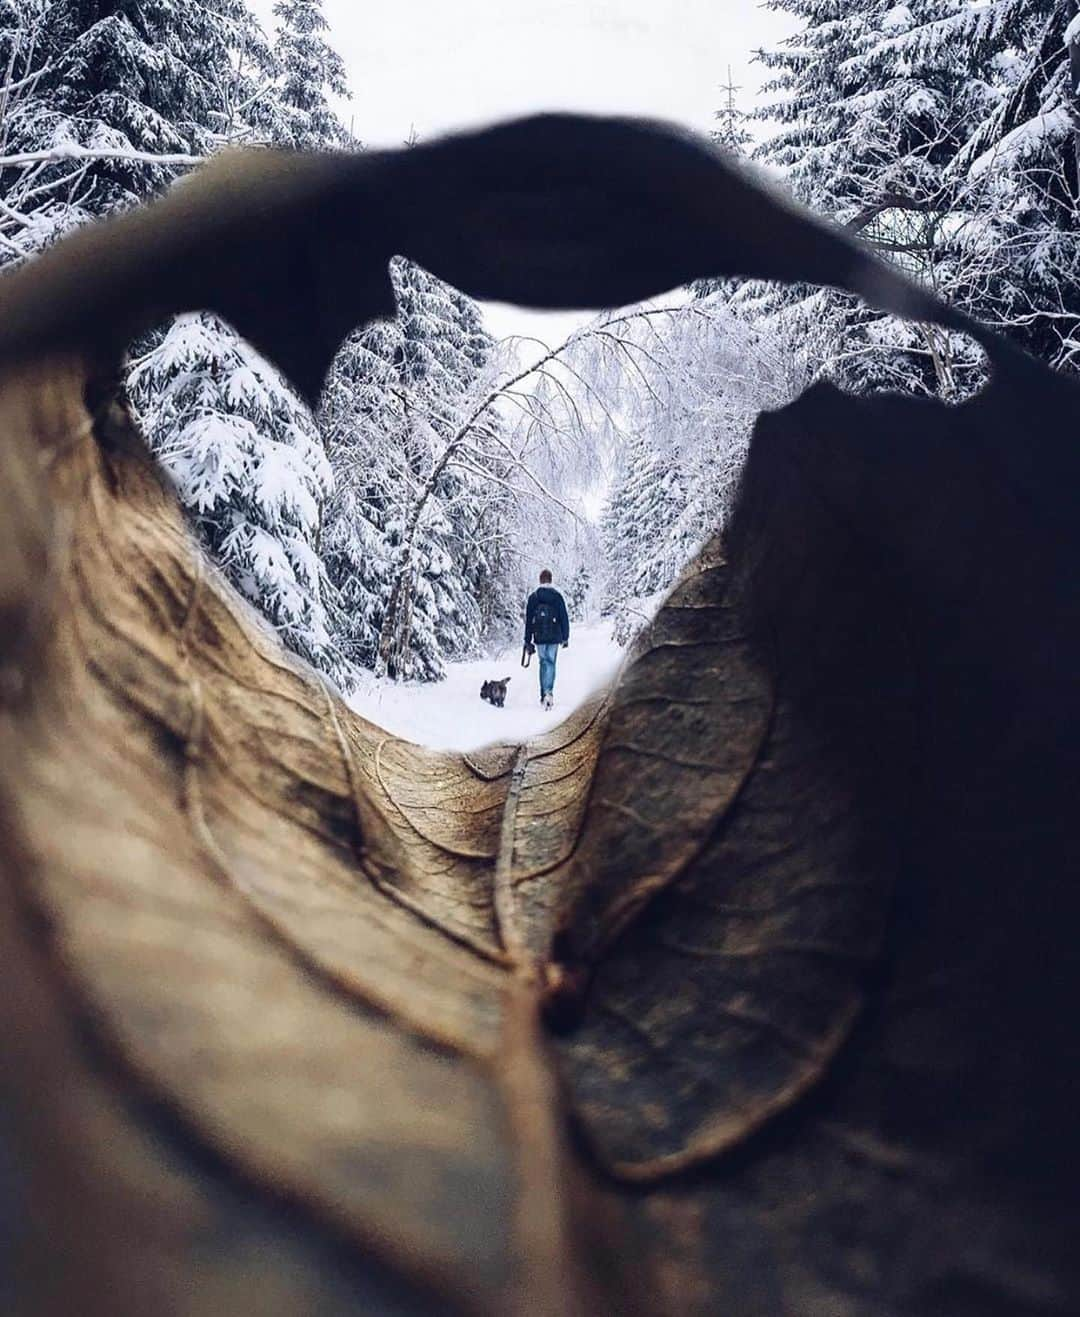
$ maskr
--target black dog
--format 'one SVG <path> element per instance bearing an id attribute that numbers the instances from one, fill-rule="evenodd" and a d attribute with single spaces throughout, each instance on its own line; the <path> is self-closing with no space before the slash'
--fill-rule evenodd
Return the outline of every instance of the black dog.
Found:
<path id="1" fill-rule="evenodd" d="M 482 700 L 486 700 L 494 706 L 500 708 L 504 706 L 507 690 L 507 685 L 512 678 L 508 677 L 498 681 L 486 681 L 482 683 L 480 694 Z"/>

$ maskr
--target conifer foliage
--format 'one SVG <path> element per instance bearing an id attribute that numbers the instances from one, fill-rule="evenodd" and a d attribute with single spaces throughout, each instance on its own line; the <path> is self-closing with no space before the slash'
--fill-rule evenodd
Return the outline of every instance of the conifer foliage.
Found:
<path id="1" fill-rule="evenodd" d="M 251 98 L 257 74 L 268 68 L 269 50 L 243 0 L 218 0 L 213 4 L 190 4 L 177 0 L 10 0 L 0 12 L 5 57 L 17 88 L 7 96 L 3 124 L 5 154 L 59 150 L 73 146 L 104 152 L 102 158 L 83 162 L 76 171 L 65 161 L 30 169 L 31 178 L 5 177 L 3 185 L 49 206 L 56 228 L 141 201 L 178 177 L 177 165 L 157 163 L 152 157 L 205 154 L 230 137 L 235 115 L 232 106 Z"/>
<path id="2" fill-rule="evenodd" d="M 133 365 L 128 381 L 132 400 L 140 411 L 143 432 L 156 437 L 157 452 L 213 555 L 240 590 L 256 605 L 291 648 L 328 672 L 341 676 L 343 667 L 332 643 L 325 605 L 325 571 L 316 549 L 322 507 L 332 488 L 332 474 L 313 420 L 272 368 L 214 317 L 204 313 L 177 318 L 159 344 Z"/>
<path id="3" fill-rule="evenodd" d="M 474 303 L 413 263 L 397 257 L 390 265 L 398 315 L 354 337 L 343 350 L 329 384 L 322 420 L 338 486 L 326 518 L 325 545 L 328 569 L 338 593 L 344 649 L 357 661 L 396 677 L 439 678 L 446 659 L 474 651 L 497 617 L 507 554 L 506 501 L 499 484 L 498 418 L 488 417 L 450 452 L 477 399 L 492 345 Z"/>
<path id="4" fill-rule="evenodd" d="M 1080 367 L 1080 101 L 1080 4 L 1075 0 L 1014 0 L 1001 6 L 988 37 L 999 72 L 993 102 L 956 158 L 954 174 L 968 223 L 958 226 L 953 246 L 960 295 L 977 316 L 999 322 L 1030 351 L 1068 370 Z"/>
<path id="5" fill-rule="evenodd" d="M 738 104 L 737 95 L 742 89 L 734 85 L 730 65 L 727 71 L 727 82 L 721 88 L 724 98 L 720 108 L 714 114 L 716 126 L 710 135 L 712 141 L 721 148 L 733 154 L 744 155 L 754 139 L 747 127 L 747 115 Z"/>
<path id="6" fill-rule="evenodd" d="M 328 25 L 322 10 L 322 0 L 277 0 L 273 12 L 278 25 L 274 54 L 279 71 L 278 101 L 280 112 L 275 138 L 276 144 L 311 149 L 347 144 L 349 136 L 329 102 L 331 94 L 345 99 L 349 96 L 343 61 L 324 38 Z"/>
<path id="7" fill-rule="evenodd" d="M 566 600 L 569 613 L 572 620 L 581 623 L 586 621 L 589 615 L 592 589 L 592 579 L 588 564 L 582 563 L 572 577 Z"/>
<path id="8" fill-rule="evenodd" d="M 277 59 L 244 0 L 191 4 L 176 0 L 56 0 L 7 2 L 0 13 L 9 84 L 2 120 L 5 150 L 50 153 L 77 146 L 105 152 L 101 159 L 45 161 L 0 175 L 5 202 L 6 260 L 32 253 L 68 227 L 141 201 L 179 177 L 184 159 L 195 160 L 225 145 L 257 141 L 313 146 L 342 141 L 344 133 L 326 103 L 326 91 L 343 92 L 341 64 L 318 35 L 323 25 L 319 3 L 281 3 Z M 317 551 L 322 508 L 333 484 L 330 468 L 314 422 L 277 373 L 215 317 L 198 314 L 181 318 L 139 346 L 127 386 L 149 441 L 171 474 L 196 527 L 219 564 L 293 649 L 343 681 L 348 671 L 331 636 L 328 581 Z"/>
<path id="9" fill-rule="evenodd" d="M 779 125 L 758 153 L 781 172 L 804 201 L 857 231 L 936 290 L 1060 365 L 1075 359 L 1077 318 L 1077 61 L 1074 31 L 1068 29 L 1076 0 L 909 0 L 902 4 L 881 0 L 771 0 L 799 19 L 800 29 L 777 50 L 760 54 L 773 76 L 766 89 L 774 98 L 757 113 Z M 743 303 L 787 313 L 792 326 L 826 323 L 832 335 L 828 369 L 856 390 L 887 386 L 957 399 L 982 383 L 981 359 L 964 340 L 919 326 L 897 324 L 838 296 L 816 294 L 798 315 L 798 292 L 762 297 L 750 289 Z"/>

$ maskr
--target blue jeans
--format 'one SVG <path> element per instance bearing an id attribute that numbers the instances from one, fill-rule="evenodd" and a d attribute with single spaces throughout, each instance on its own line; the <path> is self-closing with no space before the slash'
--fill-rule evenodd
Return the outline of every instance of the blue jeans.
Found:
<path id="1" fill-rule="evenodd" d="M 559 646 L 557 642 L 549 644 L 537 644 L 536 648 L 539 659 L 539 676 L 541 697 L 553 691 L 556 671 L 556 663 Z"/>

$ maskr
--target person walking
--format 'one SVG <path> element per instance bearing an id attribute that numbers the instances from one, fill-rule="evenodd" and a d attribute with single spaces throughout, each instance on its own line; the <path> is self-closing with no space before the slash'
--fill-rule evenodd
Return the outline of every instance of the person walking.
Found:
<path id="1" fill-rule="evenodd" d="M 528 653 L 536 652 L 539 657 L 540 700 L 543 708 L 552 708 L 558 649 L 567 647 L 570 633 L 568 613 L 563 596 L 551 585 L 552 572 L 545 569 L 539 575 L 540 586 L 527 598 L 524 643 Z"/>

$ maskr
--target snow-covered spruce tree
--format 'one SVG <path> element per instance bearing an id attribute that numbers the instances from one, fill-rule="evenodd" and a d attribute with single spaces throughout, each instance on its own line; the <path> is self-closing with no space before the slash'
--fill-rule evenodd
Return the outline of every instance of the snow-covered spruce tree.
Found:
<path id="1" fill-rule="evenodd" d="M 456 460 L 452 460 L 444 477 L 444 499 L 455 528 L 455 541 L 468 596 L 475 606 L 476 627 L 456 652 L 470 652 L 502 643 L 516 630 L 516 609 L 510 586 L 510 575 L 516 554 L 514 496 L 506 483 L 510 473 L 505 445 L 505 425 L 498 411 L 490 407 L 478 420 Z M 494 346 L 475 301 L 455 289 L 449 290 L 457 344 L 453 368 L 459 409 L 476 399 L 478 388 L 491 380 Z"/>
<path id="2" fill-rule="evenodd" d="M 855 0 L 849 5 L 836 0 L 768 0 L 768 7 L 788 13 L 800 23 L 798 29 L 776 49 L 757 51 L 757 58 L 771 73 L 762 90 L 769 100 L 754 111 L 751 117 L 767 123 L 771 131 L 753 155 L 777 173 L 802 202 L 835 218 L 839 207 L 834 181 L 848 170 L 846 144 L 840 126 L 840 104 L 845 91 L 840 68 L 863 46 L 869 10 L 876 0 Z M 793 345 L 804 343 L 809 330 L 821 352 L 820 371 L 839 375 L 837 364 L 853 315 L 860 314 L 851 301 L 808 286 L 767 284 L 754 281 L 730 289 L 733 304 L 747 319 L 753 319 Z M 722 286 L 707 284 L 702 292 L 722 291 Z"/>
<path id="3" fill-rule="evenodd" d="M 1074 0 L 910 0 L 902 4 L 837 6 L 778 0 L 776 6 L 798 14 L 806 26 L 784 49 L 762 57 L 780 73 L 771 86 L 788 100 L 768 110 L 783 122 L 763 151 L 805 200 L 850 226 L 946 298 L 998 326 L 1046 358 L 1061 364 L 1075 359 L 1077 245 L 1075 102 L 1078 61 L 1068 33 Z M 964 338 L 870 314 L 849 299 L 814 292 L 812 319 L 831 325 L 834 351 L 824 367 L 856 389 L 890 386 L 959 398 L 981 383 L 982 362 Z M 742 302 L 789 316 L 799 297 L 787 291 L 762 299 L 760 287 L 741 293 Z"/>
<path id="4" fill-rule="evenodd" d="M 571 579 L 566 601 L 571 618 L 578 622 L 583 622 L 588 618 L 592 586 L 591 574 L 587 565 L 582 563 L 577 569 Z"/>
<path id="5" fill-rule="evenodd" d="M 862 52 L 876 12 L 884 8 L 880 0 L 769 0 L 767 7 L 788 12 L 800 21 L 799 30 L 773 50 L 759 50 L 757 58 L 772 74 L 762 91 L 773 98 L 753 114 L 778 125 L 758 154 L 782 173 L 786 181 L 807 205 L 836 216 L 843 204 L 838 189 L 857 186 L 848 134 L 854 114 L 847 103 L 852 92 L 860 89 L 844 71 L 845 63 Z"/>
<path id="6" fill-rule="evenodd" d="M 101 159 L 47 163 L 0 177 L 9 206 L 40 198 L 40 222 L 22 226 L 21 252 L 50 239 L 63 227 L 132 204 L 173 181 L 178 167 L 155 162 L 162 154 L 205 155 L 222 145 L 272 138 L 278 124 L 295 121 L 271 100 L 273 66 L 265 38 L 243 0 L 185 4 L 171 0 L 56 0 L 45 6 L 26 0 L 33 29 L 21 35 L 17 67 L 27 93 L 3 119 L 7 149 L 54 151 L 72 144 L 106 152 Z M 316 554 L 321 505 L 329 490 L 329 469 L 311 420 L 278 374 L 256 358 L 228 327 L 207 314 L 184 318 L 139 344 L 128 388 L 150 443 L 176 478 L 179 492 L 207 546 L 236 585 L 262 610 L 289 646 L 343 680 L 342 662 L 329 640 L 325 595 L 329 588 Z M 40 74 L 25 84 L 26 65 Z"/>
<path id="7" fill-rule="evenodd" d="M 778 50 L 760 56 L 777 74 L 765 89 L 781 97 L 757 113 L 780 121 L 780 128 L 759 150 L 758 156 L 779 169 L 801 200 L 859 231 L 890 258 L 939 288 L 951 205 L 948 169 L 992 99 L 993 92 L 979 70 L 986 61 L 985 50 L 961 51 L 943 37 L 968 0 L 911 0 L 908 4 L 871 0 L 841 6 L 833 0 L 776 0 L 774 6 L 798 14 L 805 26 Z M 850 298 L 805 289 L 775 293 L 772 310 L 790 308 L 805 296 L 813 300 L 813 316 L 831 325 L 837 353 L 825 368 L 857 391 L 889 386 L 955 398 L 981 382 L 981 358 L 961 337 L 883 317 Z M 742 298 L 759 296 L 752 288 Z"/>
<path id="8" fill-rule="evenodd" d="M 229 125 L 230 100 L 248 100 L 253 83 L 238 67 L 242 51 L 252 72 L 269 54 L 244 0 L 217 0 L 212 4 L 185 4 L 172 0 L 52 0 L 44 6 L 27 5 L 34 14 L 34 61 L 40 72 L 29 95 L 17 103 L 6 118 L 6 149 L 12 153 L 56 150 L 76 146 L 103 152 L 102 158 L 81 162 L 74 191 L 85 214 L 98 215 L 138 202 L 169 184 L 178 174 L 178 168 L 146 157 L 205 154 L 221 141 Z M 36 172 L 35 187 L 45 187 L 72 173 L 70 162 L 60 161 Z"/>
<path id="9" fill-rule="evenodd" d="M 1075 57 L 1066 38 L 1074 4 L 1066 0 L 995 0 L 974 6 L 957 0 L 914 0 L 889 12 L 884 31 L 868 49 L 861 74 L 889 90 L 900 88 L 906 116 L 896 161 L 851 222 L 893 259 L 907 265 L 945 298 L 1000 327 L 1046 359 L 1062 364 L 1072 357 L 1077 321 L 1077 242 L 1076 131 L 1069 117 L 1076 107 Z M 982 376 L 963 340 L 925 330 L 939 392 L 948 397 L 967 392 Z"/>
<path id="10" fill-rule="evenodd" d="M 895 209 L 922 211 L 932 207 L 943 189 L 942 174 L 994 99 L 983 73 L 990 52 L 984 41 L 965 42 L 963 18 L 974 12 L 968 0 L 853 0 L 771 0 L 771 7 L 790 11 L 803 19 L 803 28 L 778 49 L 758 56 L 776 75 L 763 89 L 781 97 L 755 111 L 755 118 L 775 120 L 780 126 L 756 154 L 781 172 L 803 202 L 841 222 L 856 221 L 863 232 L 874 219 Z"/>
<path id="11" fill-rule="evenodd" d="M 714 112 L 716 126 L 710 134 L 710 138 L 717 146 L 735 155 L 745 155 L 753 141 L 753 137 L 747 126 L 748 114 L 739 107 L 736 97 L 741 88 L 734 86 L 730 65 L 728 66 L 727 81 L 721 88 L 724 98 L 720 108 Z"/>
<path id="12" fill-rule="evenodd" d="M 343 664 L 333 648 L 323 598 L 325 572 L 315 549 L 322 506 L 332 484 L 331 472 L 311 416 L 268 365 L 210 315 L 203 313 L 177 318 L 159 343 L 131 368 L 130 391 L 146 432 L 157 437 L 157 452 L 209 548 L 234 583 L 268 619 L 289 646 L 332 675 L 344 676 Z"/>
<path id="13" fill-rule="evenodd" d="M 475 629 L 449 652 L 467 654 L 499 648 L 510 642 L 516 633 L 518 620 L 517 598 L 513 590 L 514 568 L 520 554 L 516 499 L 506 480 L 511 471 L 498 447 L 492 443 L 492 435 L 501 435 L 502 424 L 497 413 L 490 413 L 476 431 L 470 453 L 463 455 L 464 465 L 450 466 L 454 474 L 456 498 L 448 506 L 468 597 L 475 609 Z"/>
<path id="14" fill-rule="evenodd" d="M 491 346 L 474 303 L 412 263 L 397 257 L 390 268 L 398 308 L 395 318 L 353 337 L 339 357 L 329 385 L 322 420 L 337 484 L 324 532 L 328 568 L 342 605 L 335 623 L 342 647 L 362 661 L 395 678 L 439 679 L 446 659 L 474 651 L 497 614 L 500 575 L 507 550 L 497 447 L 497 417 L 487 416 L 462 435 Z"/>
<path id="15" fill-rule="evenodd" d="M 339 352 L 326 387 L 318 419 L 334 475 L 333 491 L 326 505 L 321 546 L 323 559 L 332 584 L 333 632 L 336 645 L 358 667 L 374 668 L 386 602 L 392 586 L 393 549 L 405 482 L 403 389 L 394 367 L 400 340 L 399 324 L 394 320 L 378 322 L 350 338 Z"/>
<path id="16" fill-rule="evenodd" d="M 264 615 L 289 647 L 341 681 L 348 670 L 330 640 L 326 598 L 328 583 L 317 553 L 318 530 L 332 475 L 310 415 L 276 371 L 258 358 L 229 327 L 207 313 L 181 318 L 140 346 L 127 386 L 150 443 L 175 478 L 178 492 L 206 546 L 235 585 Z M 139 17 L 170 57 L 166 68 L 179 85 L 186 85 L 182 56 L 189 58 L 201 98 L 164 106 L 175 117 L 177 134 L 199 155 L 220 145 L 260 139 L 282 118 L 268 98 L 272 66 L 266 42 L 242 0 L 218 0 L 210 5 L 185 6 L 162 0 L 146 7 Z"/>
<path id="17" fill-rule="evenodd" d="M 274 134 L 275 144 L 304 149 L 318 149 L 349 144 L 349 135 L 330 104 L 329 96 L 349 97 L 343 61 L 324 38 L 328 25 L 322 10 L 322 0 L 276 0 L 273 11 L 277 24 L 274 54 L 278 69 L 277 97 L 278 116 Z"/>
<path id="18" fill-rule="evenodd" d="M 735 157 L 746 158 L 753 143 L 753 137 L 747 126 L 749 115 L 738 106 L 736 96 L 741 89 L 734 85 L 730 65 L 727 72 L 727 82 L 720 88 L 725 96 L 720 108 L 713 113 L 717 125 L 709 134 L 711 141 L 722 150 Z M 720 291 L 732 292 L 738 284 L 736 280 L 711 278 L 696 280 L 691 284 L 691 293 L 697 297 L 704 297 Z"/>
<path id="19" fill-rule="evenodd" d="M 1033 352 L 1061 368 L 1080 368 L 1080 141 L 1080 4 L 1075 0 L 1014 0 L 999 6 L 989 43 L 996 72 L 994 104 L 953 164 L 952 181 L 957 191 L 957 219 L 950 230 L 950 271 L 956 297 L 980 317 L 998 325 Z"/>
<path id="20" fill-rule="evenodd" d="M 380 637 L 376 671 L 393 677 L 412 676 L 435 680 L 443 675 L 443 658 L 467 652 L 479 640 L 480 620 L 475 597 L 469 589 L 464 546 L 455 543 L 455 511 L 461 518 L 467 505 L 466 480 L 442 459 L 463 418 L 462 407 L 475 372 L 470 334 L 462 320 L 460 295 L 410 261 L 395 261 L 394 280 L 401 337 L 394 363 L 403 394 L 402 436 L 408 484 L 399 522 L 395 523 L 394 570 Z"/>
<path id="21" fill-rule="evenodd" d="M 1067 313 L 1076 270 L 1076 191 L 1068 182 L 1071 154 L 1061 97 L 1068 60 L 1065 49 L 1066 6 L 1058 0 L 997 0 L 976 6 L 953 0 L 917 0 L 892 12 L 889 29 L 867 54 L 869 76 L 885 83 L 888 70 L 914 71 L 937 100 L 926 106 L 910 91 L 907 139 L 915 141 L 925 178 L 903 156 L 852 223 L 892 258 L 906 265 L 944 298 L 997 325 L 1049 359 L 1057 358 L 1077 321 Z M 930 349 L 937 391 L 946 397 L 967 394 L 981 379 L 983 370 L 964 339 L 919 328 Z M 935 132 L 926 148 L 916 134 L 929 138 L 928 122 Z"/>

